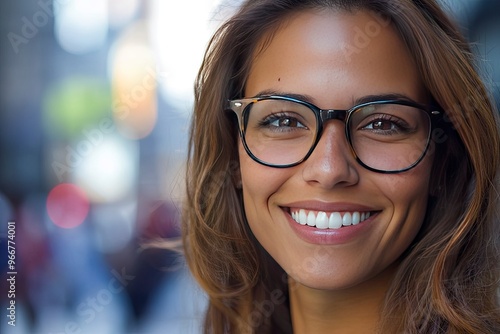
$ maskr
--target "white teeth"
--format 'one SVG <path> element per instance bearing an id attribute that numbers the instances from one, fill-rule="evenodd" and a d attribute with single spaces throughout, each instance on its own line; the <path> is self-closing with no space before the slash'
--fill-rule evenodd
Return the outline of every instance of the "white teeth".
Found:
<path id="1" fill-rule="evenodd" d="M 360 220 L 360 213 L 358 212 L 353 212 L 352 217 L 352 225 L 356 225 L 359 224 Z"/>
<path id="2" fill-rule="evenodd" d="M 327 214 L 324 212 L 319 212 L 316 218 L 316 227 L 320 229 L 324 229 L 328 228 L 329 224 Z"/>
<path id="3" fill-rule="evenodd" d="M 335 212 L 331 214 L 329 220 L 329 228 L 337 229 L 341 227 L 342 225 L 342 218 L 339 212 Z"/>
<path id="4" fill-rule="evenodd" d="M 307 216 L 305 210 L 300 210 L 299 213 L 299 223 L 302 225 L 306 225 L 307 220 Z"/>
<path id="5" fill-rule="evenodd" d="M 343 219 L 342 225 L 344 226 L 348 226 L 352 224 L 352 218 L 350 213 L 348 212 L 344 214 Z"/>
<path id="6" fill-rule="evenodd" d="M 319 229 L 337 229 L 343 226 L 357 225 L 370 217 L 370 212 L 347 212 L 343 213 L 343 215 L 339 212 L 333 212 L 328 216 L 327 212 L 321 211 L 317 212 L 311 211 L 308 212 L 303 209 L 299 209 L 301 210 L 291 212 L 292 218 L 297 222 L 302 225 L 314 226 Z"/>
<path id="7" fill-rule="evenodd" d="M 311 226 L 315 226 L 316 224 L 316 219 L 315 215 L 311 210 L 307 216 L 307 225 Z"/>

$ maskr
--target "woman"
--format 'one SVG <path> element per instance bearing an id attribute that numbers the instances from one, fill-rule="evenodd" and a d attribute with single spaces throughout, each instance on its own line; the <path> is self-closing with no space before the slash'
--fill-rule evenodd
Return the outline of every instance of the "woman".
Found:
<path id="1" fill-rule="evenodd" d="M 474 68 L 473 57 L 462 36 L 433 0 L 420 1 L 263 0 L 246 2 L 236 15 L 222 26 L 211 41 L 197 80 L 195 109 L 191 132 L 183 240 L 189 267 L 210 298 L 204 329 L 208 333 L 500 333 L 500 320 L 497 295 L 499 276 L 498 237 L 498 193 L 496 186 L 500 161 L 500 142 L 496 112 Z"/>

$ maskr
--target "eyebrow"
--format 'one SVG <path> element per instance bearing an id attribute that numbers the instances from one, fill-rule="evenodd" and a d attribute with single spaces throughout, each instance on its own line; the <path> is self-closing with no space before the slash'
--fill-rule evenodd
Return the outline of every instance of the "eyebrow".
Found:
<path id="1" fill-rule="evenodd" d="M 375 94 L 363 96 L 353 100 L 353 105 L 357 105 L 361 104 L 375 101 L 390 100 L 402 100 L 418 104 L 418 102 L 404 94 L 398 93 L 386 93 L 382 94 Z M 259 92 L 255 97 L 274 95 L 285 96 L 313 104 L 315 104 L 313 96 L 307 95 L 294 93 L 275 90 L 264 90 Z"/>
<path id="2" fill-rule="evenodd" d="M 273 90 L 263 90 L 253 97 L 271 96 L 272 95 L 285 96 L 289 97 L 306 102 L 313 104 L 314 104 L 314 98 L 309 95 L 306 95 L 288 92 Z"/>
<path id="3" fill-rule="evenodd" d="M 354 102 L 356 105 L 359 104 L 376 101 L 385 100 L 402 100 L 415 103 L 419 103 L 406 95 L 399 93 L 389 93 L 387 94 L 381 94 L 369 95 L 361 97 L 355 100 Z"/>

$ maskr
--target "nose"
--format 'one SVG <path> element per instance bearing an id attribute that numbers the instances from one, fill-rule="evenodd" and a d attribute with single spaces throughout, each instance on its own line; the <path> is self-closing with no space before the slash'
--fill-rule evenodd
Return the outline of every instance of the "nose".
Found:
<path id="1" fill-rule="evenodd" d="M 307 182 L 317 186 L 329 189 L 334 187 L 354 185 L 359 181 L 358 165 L 352 154 L 345 135 L 344 123 L 340 121 L 334 120 L 326 123 L 319 141 L 314 150 L 307 160 L 303 162 L 304 166 L 302 173 L 303 179 Z"/>

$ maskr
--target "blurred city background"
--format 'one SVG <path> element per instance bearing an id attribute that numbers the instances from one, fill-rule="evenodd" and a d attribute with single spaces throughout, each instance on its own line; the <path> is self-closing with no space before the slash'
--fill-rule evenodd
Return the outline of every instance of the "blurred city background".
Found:
<path id="1" fill-rule="evenodd" d="M 172 251 L 145 247 L 148 243 L 164 238 L 174 239 L 180 235 L 179 221 L 183 182 L 183 163 L 186 153 L 193 82 L 209 37 L 219 24 L 234 11 L 240 1 L 208 0 L 19 0 L 0 2 L 0 307 L 0 333 L 100 333 L 199 333 L 207 299 L 189 276 L 182 258 Z M 499 102 L 500 82 L 500 0 L 443 0 L 447 8 L 457 18 L 481 60 L 481 70 L 492 93 Z M 15 263 L 9 261 L 8 240 L 15 241 Z M 15 300 L 15 328 L 9 322 L 11 300 Z M 9 272 L 15 272 L 15 297 L 8 294 L 12 289 Z"/>

